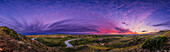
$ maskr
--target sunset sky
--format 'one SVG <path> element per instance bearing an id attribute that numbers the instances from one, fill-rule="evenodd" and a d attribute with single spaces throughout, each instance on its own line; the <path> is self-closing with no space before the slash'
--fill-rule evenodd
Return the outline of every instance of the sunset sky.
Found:
<path id="1" fill-rule="evenodd" d="M 22 34 L 43 33 L 80 33 L 99 34 L 141 34 L 145 33 L 156 32 L 162 30 L 170 30 L 170 0 L 0 0 L 0 26 L 6 26 L 11 28 Z"/>

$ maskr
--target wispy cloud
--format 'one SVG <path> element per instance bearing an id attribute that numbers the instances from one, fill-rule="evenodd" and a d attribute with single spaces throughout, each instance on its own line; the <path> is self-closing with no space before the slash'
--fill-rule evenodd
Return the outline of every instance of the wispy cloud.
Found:
<path id="1" fill-rule="evenodd" d="M 7 0 L 0 0 L 0 16 L 3 15 L 0 18 L 0 26 L 7 26 L 12 28 L 16 30 L 17 32 L 22 33 L 41 33 L 60 32 L 85 32 L 104 33 L 119 33 L 136 32 L 136 30 L 134 30 L 139 28 L 137 27 L 146 27 L 142 24 L 144 24 L 146 19 L 148 19 L 148 17 L 152 15 L 152 13 L 159 9 L 164 8 L 162 7 L 167 7 L 167 2 L 163 0 L 132 0 L 123 1 L 125 0 L 69 0 L 71 1 L 63 0 L 35 0 L 37 1 L 31 0 L 28 1 L 24 0 L 20 1 L 16 0 L 10 1 L 12 0 L 5 1 Z M 152 26 L 168 26 L 169 28 L 169 22 L 166 23 L 156 24 Z"/>
<path id="2" fill-rule="evenodd" d="M 156 27 L 161 26 L 170 27 L 170 21 L 166 21 L 168 22 L 158 23 L 160 24 L 151 25 Z"/>

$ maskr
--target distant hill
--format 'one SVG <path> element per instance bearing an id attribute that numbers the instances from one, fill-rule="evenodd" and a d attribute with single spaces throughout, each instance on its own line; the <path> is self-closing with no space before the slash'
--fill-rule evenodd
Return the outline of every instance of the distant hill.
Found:
<path id="1" fill-rule="evenodd" d="M 47 47 L 45 45 L 41 45 L 41 44 L 35 41 L 29 40 L 31 39 L 27 37 L 19 34 L 13 30 L 7 27 L 3 27 L 5 26 L 1 27 L 0 28 L 0 52 L 46 52 L 47 51 Z"/>

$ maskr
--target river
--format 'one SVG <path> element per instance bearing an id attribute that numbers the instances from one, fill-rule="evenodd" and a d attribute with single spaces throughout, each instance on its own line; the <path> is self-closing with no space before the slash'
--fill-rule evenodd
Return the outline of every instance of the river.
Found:
<path id="1" fill-rule="evenodd" d="M 67 46 L 68 47 L 75 47 L 73 45 L 68 42 L 75 40 L 79 40 L 77 39 L 72 39 L 70 40 L 65 41 L 65 43 Z"/>
<path id="2" fill-rule="evenodd" d="M 71 39 L 66 41 L 65 40 L 65 45 L 66 43 L 67 47 L 75 47 L 73 45 L 68 42 L 75 40 L 79 40 L 77 39 Z M 34 40 L 37 42 L 39 42 L 35 40 L 37 38 L 31 38 L 31 40 Z"/>

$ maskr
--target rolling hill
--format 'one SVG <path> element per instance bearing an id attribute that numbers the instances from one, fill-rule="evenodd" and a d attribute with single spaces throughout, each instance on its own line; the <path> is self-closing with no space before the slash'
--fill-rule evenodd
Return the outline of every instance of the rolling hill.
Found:
<path id="1" fill-rule="evenodd" d="M 21 35 L 17 33 L 13 30 L 8 28 L 9 27 L 0 27 L 0 51 L 3 52 L 46 52 L 47 50 L 47 46 L 43 45 L 40 44 L 40 43 L 30 40 L 31 39 L 23 35 Z"/>
<path id="2" fill-rule="evenodd" d="M 0 52 L 71 52 L 69 51 L 76 52 L 106 52 L 121 51 L 128 52 L 126 51 L 135 52 L 142 51 L 140 52 L 159 51 L 170 51 L 170 31 L 161 31 L 155 34 L 149 35 L 61 35 L 57 34 L 53 35 L 30 35 L 24 36 L 26 35 L 21 35 L 14 31 L 14 30 L 7 27 L 2 26 L 1 28 L 0 26 Z M 63 42 L 70 39 L 74 39 L 77 38 L 82 38 L 79 40 L 71 41 L 70 43 L 76 47 L 66 48 L 66 46 Z M 34 37 L 38 38 L 35 40 L 31 40 L 31 38 L 36 38 Z"/>

